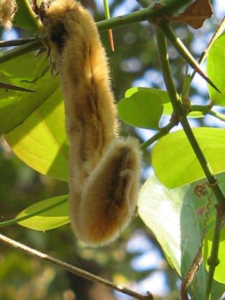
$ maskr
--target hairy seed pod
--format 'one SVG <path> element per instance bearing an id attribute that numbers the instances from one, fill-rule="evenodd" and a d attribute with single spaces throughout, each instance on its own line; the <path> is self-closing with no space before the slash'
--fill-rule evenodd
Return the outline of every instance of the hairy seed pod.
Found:
<path id="1" fill-rule="evenodd" d="M 85 183 L 82 195 L 79 214 L 76 220 L 72 222 L 72 225 L 77 232 L 78 237 L 90 244 L 95 245 L 104 244 L 116 238 L 119 234 L 129 223 L 133 217 L 136 210 L 137 196 L 140 173 L 140 154 L 138 148 L 138 144 L 136 140 L 132 138 L 126 139 L 115 139 L 109 146 L 105 154 L 101 159 L 98 165 L 89 177 Z"/>
<path id="2" fill-rule="evenodd" d="M 131 218 L 136 206 L 140 164 L 140 155 L 137 142 L 131 138 L 124 140 L 118 138 L 118 126 L 115 102 L 110 86 L 108 65 L 104 49 L 101 43 L 96 25 L 90 13 L 79 3 L 72 0 L 53 0 L 47 8 L 42 8 L 41 15 L 43 24 L 46 30 L 51 56 L 54 55 L 55 65 L 60 77 L 65 106 L 66 122 L 66 128 L 70 144 L 69 170 L 70 200 L 70 213 L 73 230 L 79 238 L 87 243 L 94 245 L 104 244 L 115 238 L 118 234 L 127 224 Z"/>

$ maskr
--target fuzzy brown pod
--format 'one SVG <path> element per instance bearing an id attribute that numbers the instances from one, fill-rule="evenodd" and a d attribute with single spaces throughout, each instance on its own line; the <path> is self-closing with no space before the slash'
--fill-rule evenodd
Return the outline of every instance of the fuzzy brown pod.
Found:
<path id="1" fill-rule="evenodd" d="M 90 13 L 79 3 L 72 0 L 53 0 L 48 7 L 42 8 L 41 16 L 48 40 L 48 44 L 55 67 L 59 73 L 65 106 L 66 128 L 70 145 L 69 167 L 70 213 L 72 228 L 79 239 L 94 246 L 103 245 L 116 238 L 131 220 L 136 208 L 140 171 L 140 163 L 141 157 L 138 147 L 138 142 L 133 138 L 123 139 L 119 138 L 116 106 L 109 79 L 109 70 L 106 55 L 100 39 L 96 25 Z"/>

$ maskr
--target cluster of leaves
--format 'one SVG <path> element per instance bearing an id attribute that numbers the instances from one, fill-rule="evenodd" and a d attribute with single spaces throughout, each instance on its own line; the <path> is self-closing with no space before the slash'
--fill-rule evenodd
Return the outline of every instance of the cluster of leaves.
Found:
<path id="1" fill-rule="evenodd" d="M 151 155 L 152 166 L 154 170 L 155 176 L 150 177 L 141 188 L 138 203 L 140 217 L 156 236 L 169 262 L 181 277 L 185 276 L 202 242 L 203 235 L 206 234 L 203 251 L 205 264 L 201 265 L 198 275 L 198 286 L 192 286 L 190 293 L 197 299 L 203 299 L 207 283 L 207 259 L 211 253 L 213 231 L 215 220 L 215 210 L 208 211 L 208 201 L 212 201 L 211 209 L 216 202 L 215 198 L 208 200 L 209 194 L 199 199 L 194 192 L 197 181 L 205 177 L 197 159 L 183 131 L 179 130 L 163 137 L 154 145 Z M 25 92 L 11 89 L 7 90 L 0 89 L 0 134 L 4 134 L 5 138 L 17 156 L 30 167 L 42 174 L 50 176 L 58 180 L 67 181 L 68 143 L 64 128 L 64 111 L 58 78 L 52 78 L 45 52 L 35 57 L 33 53 L 26 54 L 28 47 L 24 46 L 24 54 L 17 55 L 17 49 L 10 50 L 0 56 L 1 65 L 0 82 L 13 86 L 17 86 L 35 92 Z M 173 109 L 167 91 L 147 88 L 132 88 L 127 91 L 124 98 L 118 104 L 118 110 L 120 119 L 131 126 L 156 130 L 159 135 L 164 130 L 160 126 L 162 118 L 173 114 Z M 25 209 L 13 220 L 0 223 L 0 227 L 16 223 L 31 229 L 42 231 L 50 230 L 69 223 L 68 210 L 68 194 L 41 201 Z M 209 52 L 207 62 L 207 75 L 222 93 L 217 91 L 209 85 L 210 104 L 188 115 L 188 117 L 202 117 L 206 114 L 210 114 L 215 106 L 225 107 L 225 35 L 221 35 L 214 43 Z M 213 172 L 217 174 L 225 171 L 224 143 L 225 129 L 200 127 L 193 130 L 200 146 Z M 225 278 L 224 268 L 225 232 L 223 227 L 220 238 L 220 248 L 219 253 L 220 265 L 216 268 L 215 279 L 212 291 L 212 299 L 218 299 L 224 290 Z M 24 19 L 24 11 L 27 11 L 26 1 L 18 1 L 19 10 L 15 20 L 15 24 L 35 32 L 42 32 L 41 26 L 35 18 Z M 219 177 L 221 187 L 225 188 L 224 176 L 222 173 Z"/>
<path id="2" fill-rule="evenodd" d="M 141 189 L 139 197 L 139 214 L 145 223 L 155 234 L 168 260 L 183 279 L 187 272 L 202 242 L 203 235 L 207 232 L 204 242 L 203 253 L 205 264 L 208 269 L 207 260 L 211 252 L 216 211 L 211 209 L 209 216 L 207 205 L 209 194 L 199 195 L 204 197 L 200 201 L 193 188 L 198 185 L 197 180 L 203 179 L 205 175 L 191 146 L 183 130 L 178 130 L 163 137 L 154 145 L 151 155 L 151 160 L 155 175 L 148 179 Z M 159 125 L 162 116 L 172 115 L 172 107 L 170 103 L 169 96 L 166 91 L 142 88 L 132 88 L 126 92 L 125 98 L 120 101 L 118 107 L 121 119 L 130 125 L 149 129 L 162 130 Z M 225 172 L 224 145 L 225 130 L 220 128 L 199 127 L 192 130 L 214 174 Z M 207 74 L 221 91 L 221 94 L 208 85 L 210 100 L 209 109 L 203 113 L 208 114 L 214 106 L 224 107 L 225 78 L 223 72 L 224 65 L 225 35 L 221 35 L 214 43 L 209 53 L 207 61 Z M 220 265 L 216 269 L 214 277 L 215 281 L 212 292 L 212 299 L 218 299 L 224 290 L 224 281 L 225 275 L 224 270 L 224 237 L 225 231 L 223 227 L 221 234 L 219 255 Z M 201 266 L 197 276 L 198 283 L 197 287 L 193 287 L 192 294 L 197 299 L 203 299 L 205 294 L 207 278 L 205 271 L 205 266 Z M 190 114 L 189 117 L 204 117 L 198 110 L 194 115 Z M 223 189 L 224 174 L 219 175 L 220 184 Z M 217 203 L 214 198 L 214 205 Z"/>

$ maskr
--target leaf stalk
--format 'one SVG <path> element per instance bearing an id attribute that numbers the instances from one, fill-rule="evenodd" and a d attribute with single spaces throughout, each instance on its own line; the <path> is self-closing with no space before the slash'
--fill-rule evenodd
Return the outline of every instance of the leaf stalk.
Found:
<path id="1" fill-rule="evenodd" d="M 165 126 L 163 127 L 153 136 L 141 145 L 140 149 L 143 150 L 145 149 L 161 138 L 169 133 L 172 128 L 178 125 L 177 121 L 176 121 L 172 118 L 170 122 Z"/>

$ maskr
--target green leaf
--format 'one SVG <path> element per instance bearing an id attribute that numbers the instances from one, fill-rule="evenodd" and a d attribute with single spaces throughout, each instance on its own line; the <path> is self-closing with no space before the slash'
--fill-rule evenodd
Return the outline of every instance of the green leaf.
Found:
<path id="1" fill-rule="evenodd" d="M 158 141 L 154 147 L 152 153 L 152 166 L 158 179 L 159 179 L 161 183 L 167 187 L 172 188 L 184 185 L 205 177 L 204 173 L 200 165 L 194 152 L 191 147 L 187 138 L 183 130 L 181 130 L 169 134 Z M 193 129 L 194 134 L 209 164 L 212 169 L 213 173 L 220 173 L 225 171 L 225 131 L 224 129 L 201 127 Z"/>
<path id="2" fill-rule="evenodd" d="M 17 0 L 18 9 L 15 15 L 15 17 L 13 22 L 13 26 L 30 30 L 32 32 L 36 32 L 41 30 L 42 26 L 37 17 L 34 13 L 30 5 L 30 2 L 27 0 Z"/>
<path id="3" fill-rule="evenodd" d="M 181 274 L 181 260 L 180 237 L 181 239 L 180 221 L 178 215 L 181 210 L 182 206 L 182 200 L 189 189 L 186 186 L 178 189 L 169 190 L 161 185 L 156 178 L 157 177 L 151 176 L 145 183 L 142 187 L 139 193 L 138 208 L 139 214 L 142 219 L 149 228 L 155 233 L 160 244 L 169 262 L 171 262 L 178 274 Z M 174 222 L 170 221 L 174 219 Z M 173 248 L 176 251 L 172 251 Z"/>
<path id="4" fill-rule="evenodd" d="M 129 88 L 125 93 L 125 98 L 129 98 L 130 97 L 134 94 L 143 89 L 146 90 L 148 90 L 148 88 L 144 88 L 134 87 L 133 88 Z"/>
<path id="5" fill-rule="evenodd" d="M 53 229 L 64 225 L 70 222 L 69 216 L 68 201 L 68 194 L 44 200 L 34 204 L 27 208 L 17 215 L 17 219 L 31 216 L 31 217 L 17 223 L 20 225 L 34 230 L 45 231 Z"/>
<path id="6" fill-rule="evenodd" d="M 126 91 L 125 98 L 121 100 L 118 104 L 118 108 L 119 116 L 124 122 L 130 125 L 139 127 L 144 128 L 155 129 L 159 129 L 159 122 L 163 112 L 163 104 L 170 102 L 167 91 L 164 91 L 155 89 L 143 88 L 133 88 Z"/>
<path id="7" fill-rule="evenodd" d="M 209 52 L 207 60 L 207 73 L 210 78 L 219 89 L 220 90 L 222 94 L 219 93 L 209 85 L 208 87 L 209 91 L 210 98 L 213 105 L 225 106 L 225 35 L 223 35 L 216 39 Z"/>
<path id="8" fill-rule="evenodd" d="M 68 151 L 69 147 L 65 130 L 64 111 L 64 106 L 61 98 L 61 94 L 58 88 L 50 97 L 19 126 L 5 135 L 7 141 L 17 156 L 28 165 L 40 173 L 48 175 L 57 179 L 64 180 L 68 180 Z"/>
<path id="9" fill-rule="evenodd" d="M 199 249 L 205 225 L 206 216 L 208 201 L 208 197 L 211 191 L 209 190 L 207 195 L 201 198 L 195 197 L 194 189 L 199 182 L 191 185 L 177 188 L 172 190 L 162 186 L 155 176 L 151 176 L 145 183 L 140 190 L 138 204 L 138 211 L 141 218 L 149 229 L 153 232 L 159 243 L 168 261 L 177 272 L 183 279 L 189 269 Z M 205 292 L 207 281 L 207 272 L 202 264 L 197 274 L 197 280 L 194 280 L 189 291 L 193 299 L 200 300 L 204 299 Z M 219 299 L 224 290 L 224 285 L 213 282 L 212 299 Z M 209 220 L 214 220 L 215 210 L 214 206 L 216 202 L 215 198 L 213 197 L 211 206 L 211 210 L 208 216 Z M 219 178 L 223 188 L 225 188 L 225 177 L 223 173 Z"/>
<path id="10" fill-rule="evenodd" d="M 33 93 L 25 93 L 21 91 L 9 90 L 0 89 L 0 134 L 8 132 L 20 124 L 36 109 L 55 92 L 59 85 L 59 78 L 53 78 L 50 71 L 49 64 L 46 58 L 46 54 L 36 57 L 33 52 L 29 54 L 26 54 L 1 64 L 0 77 L 0 81 L 9 84 L 36 91 Z"/>
<path id="11" fill-rule="evenodd" d="M 125 98 L 118 102 L 118 110 L 119 116 L 121 120 L 128 124 L 132 126 L 143 128 L 152 129 L 159 129 L 159 122 L 162 115 L 167 116 L 171 116 L 173 112 L 173 108 L 168 95 L 166 91 L 150 88 L 141 88 L 135 87 L 127 90 L 125 94 Z M 188 117 L 193 118 L 198 118 L 204 116 L 199 112 L 193 112 L 188 115 Z"/>
<path id="12" fill-rule="evenodd" d="M 36 3 L 38 7 L 40 7 L 43 1 L 44 0 L 36 0 Z"/>
<path id="13" fill-rule="evenodd" d="M 218 266 L 216 267 L 214 275 L 214 279 L 219 282 L 225 284 L 225 228 L 224 225 L 221 231 L 220 236 L 219 250 L 218 257 L 220 262 Z M 207 264 L 207 260 L 210 256 L 212 248 L 214 228 L 211 228 L 207 234 L 204 241 L 204 246 L 202 251 L 204 260 L 206 267 L 207 270 L 209 270 L 209 265 Z"/>

